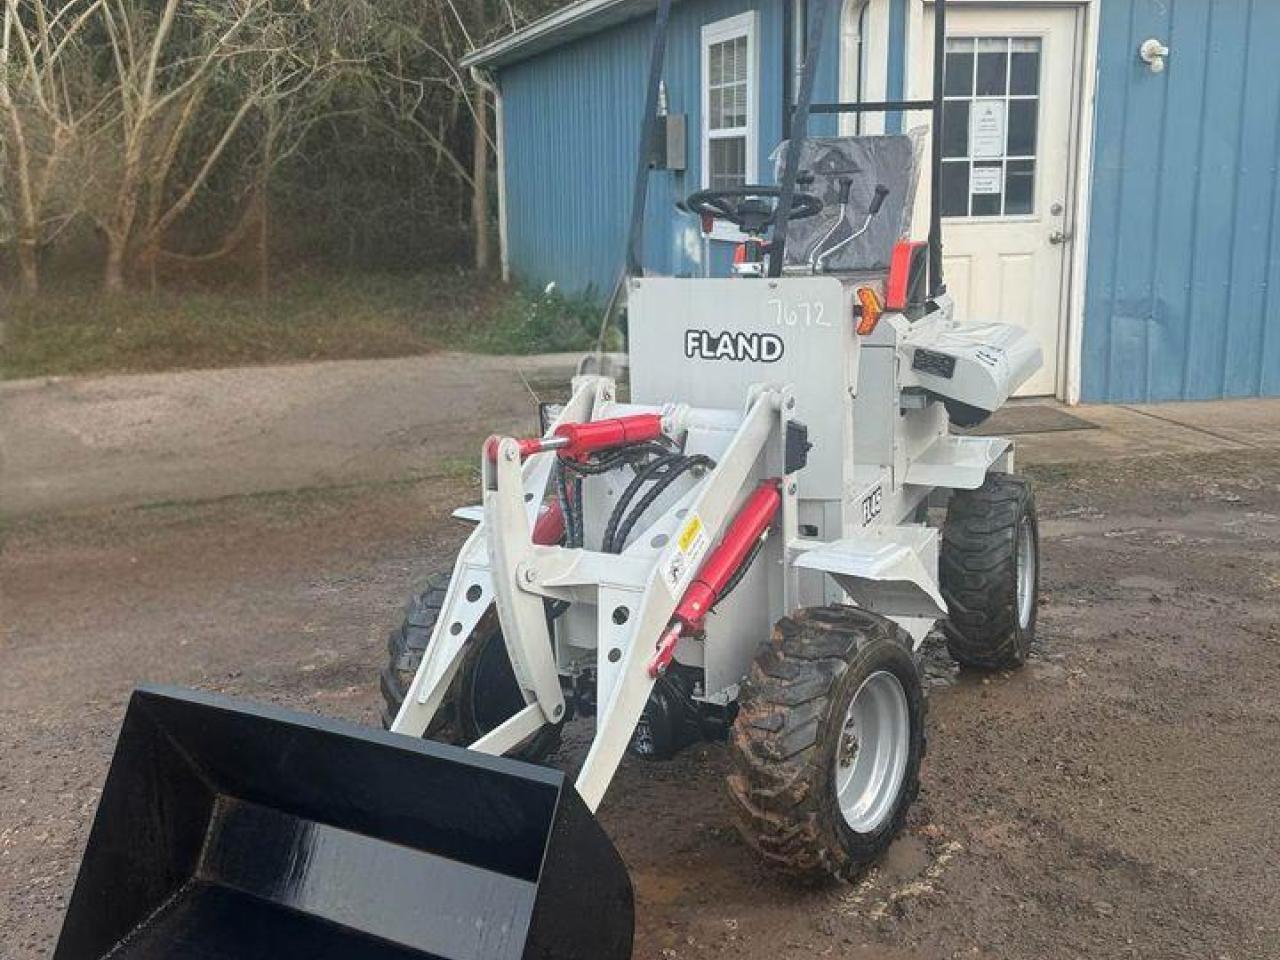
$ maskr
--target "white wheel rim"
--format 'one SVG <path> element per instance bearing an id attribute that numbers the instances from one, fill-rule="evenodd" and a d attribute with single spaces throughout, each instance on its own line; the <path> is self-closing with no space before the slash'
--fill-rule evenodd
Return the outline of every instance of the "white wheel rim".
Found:
<path id="1" fill-rule="evenodd" d="M 910 747 L 910 723 L 907 699 L 902 685 L 896 676 L 886 671 L 879 671 L 868 677 L 854 695 L 840 732 L 837 747 L 835 787 L 839 806 L 846 823 L 856 833 L 874 832 L 892 815 L 904 779 Z"/>
<path id="2" fill-rule="evenodd" d="M 1019 626 L 1025 631 L 1030 625 L 1035 605 L 1035 589 L 1038 560 L 1034 533 L 1031 523 L 1025 517 L 1019 525 L 1016 562 L 1017 568 L 1017 602 Z"/>

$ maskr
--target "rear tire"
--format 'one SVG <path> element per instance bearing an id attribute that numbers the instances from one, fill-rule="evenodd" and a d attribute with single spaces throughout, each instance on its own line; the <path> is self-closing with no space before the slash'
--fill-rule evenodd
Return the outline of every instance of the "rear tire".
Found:
<path id="1" fill-rule="evenodd" d="M 468 646 L 453 682 L 423 737 L 439 742 L 465 746 L 486 734 L 525 705 L 512 670 L 495 613 L 491 610 L 477 627 L 475 640 Z M 443 606 L 451 578 L 447 572 L 430 576 L 423 589 L 410 598 L 402 624 L 388 636 L 388 664 L 381 673 L 380 686 L 384 701 L 382 725 L 389 729 L 405 698 L 420 665 Z M 509 755 L 530 762 L 543 762 L 560 744 L 562 724 L 547 725 Z"/>
<path id="2" fill-rule="evenodd" d="M 940 561 L 941 590 L 950 612 L 943 629 L 952 658 L 964 666 L 989 670 L 1018 668 L 1025 663 L 1035 636 L 1039 590 L 1039 549 L 1038 528 L 1033 491 L 1028 479 L 1008 474 L 992 473 L 978 490 L 958 491 L 951 498 L 942 537 Z"/>
<path id="3" fill-rule="evenodd" d="M 925 746 L 923 691 L 909 636 L 891 621 L 858 608 L 834 606 L 800 611 L 776 624 L 771 643 L 758 657 L 741 692 L 731 740 L 734 769 L 728 780 L 741 833 L 767 862 L 796 877 L 852 879 L 881 856 L 902 827 L 919 789 L 919 769 Z"/>

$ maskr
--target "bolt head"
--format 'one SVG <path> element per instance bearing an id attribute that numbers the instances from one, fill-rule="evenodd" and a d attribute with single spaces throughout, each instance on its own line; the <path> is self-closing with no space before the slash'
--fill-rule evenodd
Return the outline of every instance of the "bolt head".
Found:
<path id="1" fill-rule="evenodd" d="M 844 734 L 841 741 L 839 753 L 839 761 L 842 766 L 849 766 L 855 761 L 859 750 L 859 742 L 856 736 L 853 732 L 849 731 Z"/>

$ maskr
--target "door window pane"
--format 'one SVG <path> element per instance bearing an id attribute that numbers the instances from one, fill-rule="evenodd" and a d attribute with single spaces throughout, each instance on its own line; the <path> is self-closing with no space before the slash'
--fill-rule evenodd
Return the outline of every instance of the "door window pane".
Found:
<path id="1" fill-rule="evenodd" d="M 1011 44 L 1010 95 L 1039 95 L 1040 56 L 1040 41 L 1036 38 L 1014 38 Z"/>
<path id="2" fill-rule="evenodd" d="M 940 187 L 943 216 L 954 217 L 965 217 L 968 213 L 969 183 L 970 165 L 968 161 L 949 161 L 943 163 Z"/>
<path id="3" fill-rule="evenodd" d="M 1008 115 L 1007 156 L 1034 156 L 1036 152 L 1038 99 L 1010 100 Z"/>
<path id="4" fill-rule="evenodd" d="M 1005 214 L 1010 215 L 1024 215 L 1033 213 L 1034 179 L 1035 160 L 1012 160 L 1007 162 L 1005 181 Z"/>
<path id="5" fill-rule="evenodd" d="M 968 157 L 970 100 L 955 100 L 944 102 L 942 146 L 944 157 Z"/>
<path id="6" fill-rule="evenodd" d="M 1007 82 L 1009 50 L 1006 38 L 985 38 L 977 38 L 976 95 L 981 96 L 1004 96 L 1007 92 Z"/>
<path id="7" fill-rule="evenodd" d="M 970 182 L 971 204 L 971 216 L 995 216 L 1001 213 L 1004 189 L 1003 178 L 1003 162 L 975 162 L 972 168 Z"/>
<path id="8" fill-rule="evenodd" d="M 941 190 L 944 213 L 947 217 L 1024 216 L 1035 214 L 1035 174 L 1038 145 L 1039 98 L 1042 40 L 1037 37 L 983 37 L 948 37 L 945 60 L 943 121 L 941 138 L 945 160 Z"/>
<path id="9" fill-rule="evenodd" d="M 974 38 L 948 38 L 946 47 L 944 95 L 970 96 L 973 88 Z"/>

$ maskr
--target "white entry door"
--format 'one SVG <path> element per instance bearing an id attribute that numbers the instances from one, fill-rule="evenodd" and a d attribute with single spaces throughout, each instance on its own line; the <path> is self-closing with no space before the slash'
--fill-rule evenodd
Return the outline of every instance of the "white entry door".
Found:
<path id="1" fill-rule="evenodd" d="M 992 6 L 950 3 L 948 7 L 942 178 L 944 272 L 960 319 L 997 320 L 1029 328 L 1039 340 L 1045 359 L 1043 369 L 1018 392 L 1025 397 L 1057 393 L 1064 330 L 1070 243 L 1069 228 L 1077 90 L 1077 14 L 1070 7 Z M 932 38 L 932 8 L 925 17 L 925 36 Z"/>

